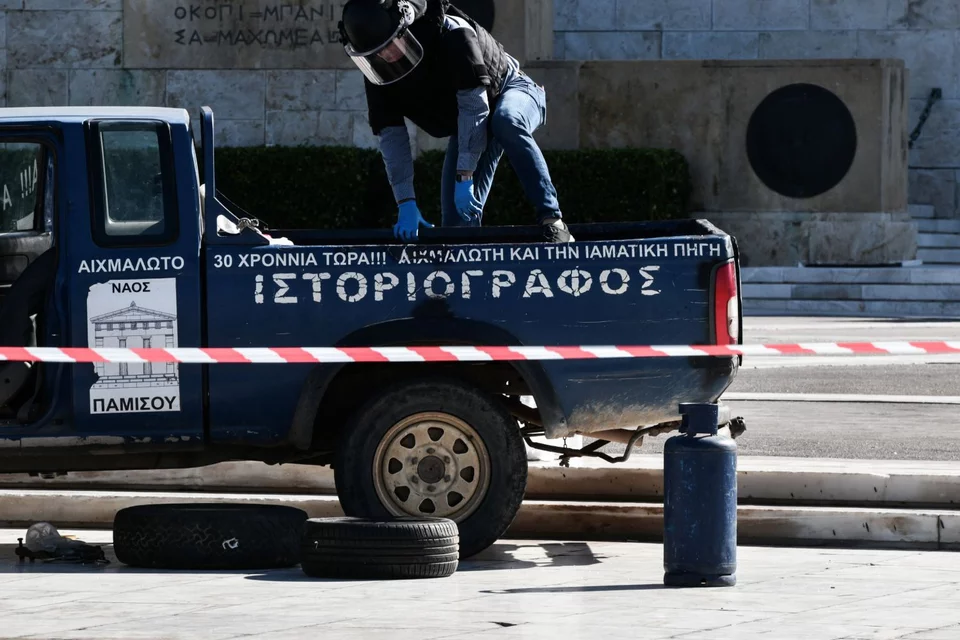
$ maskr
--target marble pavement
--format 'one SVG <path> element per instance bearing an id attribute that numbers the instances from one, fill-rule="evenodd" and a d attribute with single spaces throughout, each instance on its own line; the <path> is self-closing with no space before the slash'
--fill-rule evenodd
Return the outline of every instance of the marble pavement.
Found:
<path id="1" fill-rule="evenodd" d="M 960 553 L 936 552 L 742 547 L 738 548 L 738 585 L 732 588 L 687 590 L 662 587 L 662 547 L 656 543 L 505 540 L 466 563 L 450 578 L 425 581 L 329 581 L 308 579 L 297 569 L 262 572 L 177 572 L 143 571 L 120 565 L 105 545 L 110 564 L 103 567 L 18 564 L 13 550 L 22 530 L 2 530 L 0 540 L 0 638 L 114 639 L 123 638 L 226 640 L 236 638 L 438 639 L 443 638 L 632 638 L 702 640 L 733 639 L 802 640 L 956 640 L 960 632 Z M 110 545 L 109 531 L 63 531 L 87 542 Z"/>

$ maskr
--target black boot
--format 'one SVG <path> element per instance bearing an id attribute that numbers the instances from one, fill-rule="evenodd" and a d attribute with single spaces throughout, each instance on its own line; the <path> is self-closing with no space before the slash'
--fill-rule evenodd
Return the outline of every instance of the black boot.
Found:
<path id="1" fill-rule="evenodd" d="M 543 221 L 542 226 L 543 234 L 546 241 L 553 243 L 561 243 L 574 242 L 575 240 L 563 220 L 558 218 L 551 218 Z"/>

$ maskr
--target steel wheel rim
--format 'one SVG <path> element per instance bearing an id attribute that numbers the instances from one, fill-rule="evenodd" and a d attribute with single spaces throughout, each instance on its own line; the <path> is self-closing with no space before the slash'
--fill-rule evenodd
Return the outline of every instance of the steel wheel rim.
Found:
<path id="1" fill-rule="evenodd" d="M 382 438 L 375 453 L 372 472 L 375 490 L 380 501 L 395 517 L 443 517 L 459 522 L 470 516 L 479 506 L 489 489 L 491 464 L 488 451 L 478 433 L 466 422 L 450 414 L 438 412 L 427 412 L 411 415 L 393 425 Z"/>

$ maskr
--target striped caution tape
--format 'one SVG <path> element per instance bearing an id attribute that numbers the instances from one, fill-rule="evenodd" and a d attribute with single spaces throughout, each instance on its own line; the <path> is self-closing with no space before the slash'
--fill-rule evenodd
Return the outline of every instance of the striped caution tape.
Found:
<path id="1" fill-rule="evenodd" d="M 760 344 L 725 346 L 712 345 L 592 346 L 484 346 L 372 347 L 176 348 L 68 348 L 34 347 L 20 348 L 0 347 L 0 360 L 30 362 L 106 363 L 188 363 L 211 364 L 386 362 L 424 362 L 605 359 L 751 355 L 755 356 L 854 355 L 923 355 L 960 354 L 960 342 L 891 342 Z"/>

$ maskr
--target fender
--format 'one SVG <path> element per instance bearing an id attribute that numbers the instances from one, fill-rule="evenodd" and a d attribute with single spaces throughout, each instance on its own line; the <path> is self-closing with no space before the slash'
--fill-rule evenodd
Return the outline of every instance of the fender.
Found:
<path id="1" fill-rule="evenodd" d="M 521 342 L 508 331 L 488 323 L 453 317 L 430 317 L 395 320 L 368 326 L 346 336 L 336 343 L 335 347 L 431 345 L 495 346 L 522 346 Z M 311 444 L 317 411 L 329 385 L 347 363 L 320 364 L 312 370 L 305 381 L 296 407 L 288 439 L 295 448 L 306 450 Z M 546 428 L 565 429 L 566 419 L 561 410 L 554 391 L 554 387 L 539 361 L 510 361 L 529 386 Z"/>

